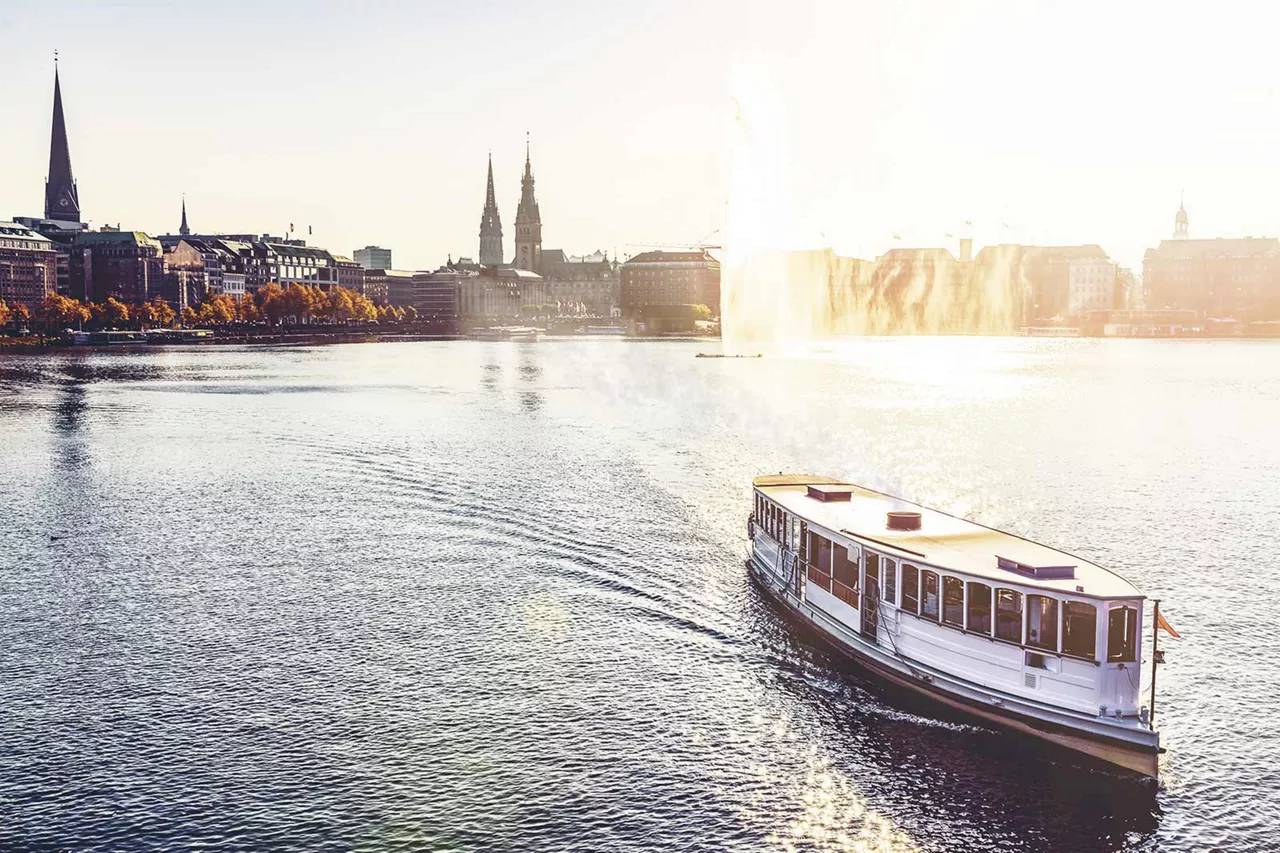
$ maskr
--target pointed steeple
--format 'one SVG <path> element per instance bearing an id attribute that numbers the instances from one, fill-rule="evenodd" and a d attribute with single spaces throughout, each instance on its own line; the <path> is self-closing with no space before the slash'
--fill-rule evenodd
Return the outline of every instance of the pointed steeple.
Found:
<path id="1" fill-rule="evenodd" d="M 492 157 L 490 151 L 488 166 L 486 198 L 480 229 L 480 242 L 479 263 L 485 266 L 500 266 L 503 261 L 503 237 L 501 223 L 496 201 L 492 163 Z"/>
<path id="2" fill-rule="evenodd" d="M 1188 237 L 1188 216 L 1185 209 L 1184 198 L 1180 197 L 1180 206 L 1175 218 L 1175 230 L 1173 235 L 1175 239 L 1184 239 Z"/>
<path id="3" fill-rule="evenodd" d="M 55 52 L 55 82 L 49 168 L 46 185 L 45 219 L 80 222 L 81 214 L 76 186 L 72 172 L 56 57 Z"/>
<path id="4" fill-rule="evenodd" d="M 534 271 L 539 271 L 541 260 L 541 227 L 540 214 L 534 191 L 534 178 L 532 172 L 529 139 L 527 133 L 526 142 L 526 161 L 522 184 L 521 196 L 516 215 L 516 255 L 514 263 L 517 268 Z"/>
<path id="5" fill-rule="evenodd" d="M 182 200 L 182 209 L 181 224 L 179 230 L 179 234 L 185 236 L 190 234 L 190 230 L 188 225 L 187 216 L 185 205 L 185 193 Z"/>

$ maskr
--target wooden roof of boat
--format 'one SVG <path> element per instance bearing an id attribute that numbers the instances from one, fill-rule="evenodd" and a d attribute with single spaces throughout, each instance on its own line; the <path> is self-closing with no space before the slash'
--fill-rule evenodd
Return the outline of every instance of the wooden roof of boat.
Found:
<path id="1" fill-rule="evenodd" d="M 1057 593 L 1095 598 L 1144 598 L 1137 588 L 1118 574 L 1074 555 L 1026 539 L 855 484 L 828 477 L 800 474 L 781 474 L 755 477 L 753 486 L 792 514 L 826 528 L 859 538 L 872 547 L 887 546 L 884 552 L 910 563 L 915 556 L 918 563 L 951 570 L 998 584 L 1040 588 Z M 998 564 L 1001 557 L 1028 567 L 1073 567 L 1073 578 L 1033 577 Z M 886 518 L 890 512 L 920 512 L 921 526 L 915 530 L 889 529 Z M 821 500 L 810 495 L 810 486 L 843 486 L 850 492 L 848 501 Z"/>

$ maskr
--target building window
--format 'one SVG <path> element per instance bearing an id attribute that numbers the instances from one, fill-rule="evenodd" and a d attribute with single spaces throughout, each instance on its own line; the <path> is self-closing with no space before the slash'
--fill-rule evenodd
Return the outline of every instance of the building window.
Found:
<path id="1" fill-rule="evenodd" d="M 1135 608 L 1126 606 L 1112 607 L 1109 613 L 1107 656 L 1108 662 L 1136 662 L 1137 640 L 1137 612 Z"/>
<path id="2" fill-rule="evenodd" d="M 940 611 L 939 604 L 939 579 L 936 573 L 929 571 L 921 571 L 921 606 L 920 615 L 938 621 Z"/>
<path id="3" fill-rule="evenodd" d="M 919 613 L 919 573 L 917 568 L 909 564 L 902 564 L 902 608 L 912 613 Z"/>
<path id="4" fill-rule="evenodd" d="M 1081 602 L 1070 601 L 1063 604 L 1063 653 L 1081 658 L 1094 659 L 1096 650 L 1096 629 L 1097 625 L 1096 606 Z"/>
<path id="5" fill-rule="evenodd" d="M 1027 595 L 1028 622 L 1027 633 L 1027 645 L 1055 652 L 1057 651 L 1057 600 L 1050 597 L 1038 595 Z"/>
<path id="6" fill-rule="evenodd" d="M 960 579 L 944 575 L 943 582 L 943 623 L 963 629 L 964 621 L 963 603 L 964 595 L 964 584 Z"/>
<path id="7" fill-rule="evenodd" d="M 992 590 L 990 586 L 975 582 L 969 582 L 968 587 L 967 630 L 986 635 L 991 635 L 991 612 Z"/>
<path id="8" fill-rule="evenodd" d="M 995 636 L 1000 639 L 1019 644 L 1022 642 L 1022 615 L 1023 605 L 1021 593 L 1006 589 L 998 589 L 996 595 L 996 605 Z"/>

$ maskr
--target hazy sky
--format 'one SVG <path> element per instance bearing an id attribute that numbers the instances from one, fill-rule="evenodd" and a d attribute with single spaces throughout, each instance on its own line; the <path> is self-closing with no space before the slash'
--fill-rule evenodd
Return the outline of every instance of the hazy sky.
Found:
<path id="1" fill-rule="evenodd" d="M 1278 13 L 1271 4 L 1024 2 L 763 3 L 416 2 L 18 3 L 0 1 L 0 216 L 40 214 L 47 166 L 53 48 L 59 48 L 74 167 L 86 218 L 158 233 L 176 229 L 184 190 L 193 229 L 281 233 L 291 221 L 317 244 L 346 253 L 369 242 L 391 247 L 400 268 L 433 267 L 452 254 L 476 255 L 487 151 L 493 149 L 499 203 L 510 255 L 526 131 L 531 132 L 545 247 L 578 253 L 648 241 L 697 241 L 725 222 L 736 86 L 744 79 L 773 91 L 776 107 L 754 116 L 789 153 L 773 178 L 786 187 L 777 217 L 847 253 L 870 257 L 895 245 L 947 245 L 967 230 L 979 245 L 1003 240 L 1045 243 L 1098 242 L 1122 263 L 1140 265 L 1142 250 L 1171 231 L 1180 191 L 1185 189 L 1193 236 L 1280 235 L 1280 64 L 1274 60 Z"/>

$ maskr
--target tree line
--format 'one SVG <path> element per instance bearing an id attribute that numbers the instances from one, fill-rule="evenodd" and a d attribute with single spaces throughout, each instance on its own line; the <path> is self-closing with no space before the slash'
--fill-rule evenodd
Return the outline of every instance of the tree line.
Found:
<path id="1" fill-rule="evenodd" d="M 85 302 L 57 294 L 48 295 L 34 313 L 23 303 L 0 300 L 0 328 L 13 325 L 19 328 L 29 327 L 34 320 L 47 332 L 69 327 L 95 329 L 149 328 L 226 326 L 236 324 L 294 325 L 298 324 L 392 322 L 418 319 L 416 308 L 377 305 L 357 291 L 337 285 L 323 291 L 318 287 L 292 284 L 285 288 L 274 282 L 237 298 L 224 294 L 206 294 L 200 303 L 177 310 L 166 300 L 158 296 L 146 302 L 127 304 L 111 297 L 101 303 Z"/>

